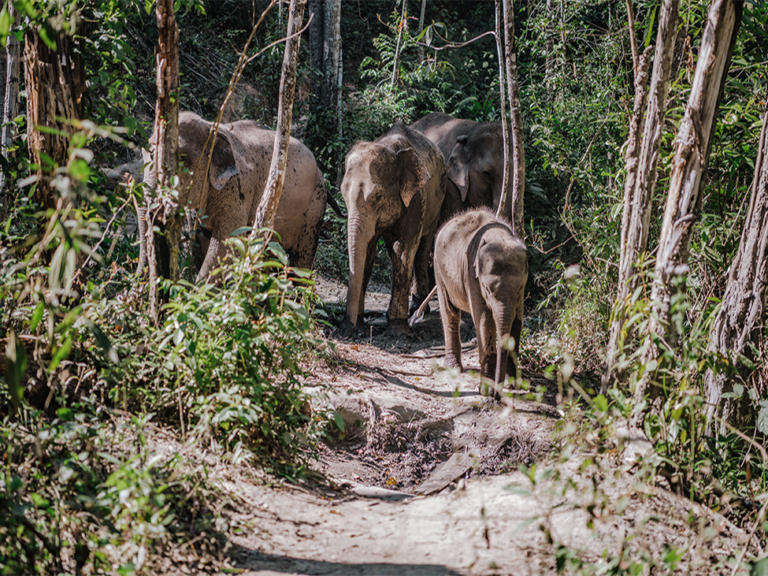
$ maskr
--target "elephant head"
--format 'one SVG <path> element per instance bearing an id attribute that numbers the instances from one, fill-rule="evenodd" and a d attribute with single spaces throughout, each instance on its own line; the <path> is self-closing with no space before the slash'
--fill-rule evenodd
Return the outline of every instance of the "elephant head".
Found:
<path id="1" fill-rule="evenodd" d="M 195 174 L 204 172 L 207 166 L 208 154 L 203 155 L 203 149 L 210 150 L 210 142 L 214 139 L 209 137 L 212 124 L 191 112 L 179 112 L 179 153 L 182 166 L 179 172 L 180 180 L 179 205 L 203 211 L 206 203 L 208 186 L 212 186 L 215 190 L 221 190 L 231 178 L 238 174 L 236 152 L 231 143 L 229 134 L 230 129 L 224 126 L 220 126 L 211 158 L 205 197 L 203 191 L 204 178 L 195 178 Z M 144 182 L 150 189 L 157 184 L 157 175 L 150 153 L 143 151 L 145 165 Z M 150 141 L 150 148 L 154 150 L 156 142 L 154 135 Z"/>
<path id="2" fill-rule="evenodd" d="M 446 164 L 447 177 L 457 186 L 463 204 L 473 207 L 485 206 L 498 207 L 503 183 L 504 169 L 503 140 L 500 122 L 486 122 L 478 124 L 469 134 L 459 136 Z M 503 214 L 509 214 L 509 209 L 504 209 Z"/>
<path id="3" fill-rule="evenodd" d="M 372 266 L 376 241 L 383 230 L 392 226 L 409 210 L 413 210 L 412 202 L 422 202 L 422 197 L 415 198 L 430 178 L 428 167 L 415 150 L 408 138 L 405 126 L 398 121 L 388 133 L 374 142 L 357 142 L 348 153 L 345 162 L 345 174 L 340 188 L 348 209 L 348 244 L 350 273 L 345 321 L 345 334 L 350 335 L 358 325 L 364 309 L 364 297 Z"/>

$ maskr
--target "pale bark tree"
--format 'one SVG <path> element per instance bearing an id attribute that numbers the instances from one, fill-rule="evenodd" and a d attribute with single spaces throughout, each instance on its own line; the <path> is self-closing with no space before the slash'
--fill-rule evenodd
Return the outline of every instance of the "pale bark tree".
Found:
<path id="1" fill-rule="evenodd" d="M 150 188 L 171 188 L 177 170 L 179 159 L 178 143 L 179 109 L 179 75 L 178 30 L 175 19 L 173 0 L 157 0 L 156 17 L 158 32 L 158 44 L 155 49 L 157 96 L 153 139 L 155 144 L 152 160 L 157 176 L 156 181 L 147 183 Z M 157 259 L 156 252 L 158 248 L 168 249 L 169 276 L 172 281 L 179 281 L 179 246 L 182 222 L 175 203 L 169 201 L 155 210 L 147 210 L 145 232 L 149 273 L 150 311 L 153 318 L 158 321 L 157 300 Z M 157 245 L 163 241 L 156 242 L 154 233 L 154 223 L 165 223 L 166 247 Z M 159 194 L 154 190 L 150 189 L 149 194 L 157 200 Z"/>
<path id="2" fill-rule="evenodd" d="M 518 84 L 517 79 L 516 53 L 514 19 L 512 0 L 503 0 L 505 39 L 504 47 L 505 51 L 506 78 L 510 112 L 510 124 L 512 165 L 511 169 L 513 173 L 511 187 L 509 187 L 510 197 L 505 201 L 499 203 L 505 207 L 505 214 L 509 213 L 507 206 L 511 205 L 513 209 L 513 231 L 521 240 L 525 238 L 524 220 L 525 155 L 522 119 Z M 506 187 L 501 195 L 508 193 Z"/>
<path id="3" fill-rule="evenodd" d="M 635 20 L 632 0 L 626 0 L 626 6 L 628 19 L 628 23 L 630 47 L 632 55 L 634 77 L 637 77 L 639 69 L 639 54 L 635 28 Z"/>
<path id="4" fill-rule="evenodd" d="M 708 350 L 728 359 L 729 365 L 735 368 L 737 377 L 746 380 L 752 370 L 740 360 L 740 356 L 750 356 L 750 344 L 758 345 L 765 327 L 768 292 L 768 110 L 764 118 L 756 160 L 749 207 L 738 251 L 729 269 L 727 283 L 721 306 L 712 328 Z M 705 376 L 705 387 L 707 395 L 707 418 L 711 425 L 718 412 L 722 422 L 729 422 L 739 427 L 739 416 L 751 417 L 747 402 L 731 399 L 722 400 L 723 393 L 732 391 L 734 382 L 725 374 L 708 370 Z M 725 426 L 719 425 L 720 433 L 726 433 Z"/>
<path id="5" fill-rule="evenodd" d="M 337 108 L 340 81 L 341 59 L 341 0 L 309 0 L 308 5 L 310 13 L 315 15 L 309 25 L 310 66 L 314 70 L 310 80 L 310 106 L 313 112 L 317 113 L 321 109 L 327 110 Z"/>
<path id="6" fill-rule="evenodd" d="M 626 156 L 627 175 L 625 182 L 624 204 L 621 231 L 621 244 L 618 291 L 616 305 L 610 329 L 606 357 L 606 368 L 602 379 L 603 391 L 617 379 L 622 379 L 622 375 L 615 365 L 616 360 L 623 350 L 622 330 L 625 319 L 624 308 L 638 284 L 635 265 L 647 249 L 653 195 L 657 180 L 657 167 L 667 99 L 679 8 L 679 0 L 664 0 L 660 11 L 651 84 L 646 110 L 645 80 L 646 72 L 639 70 L 635 72 L 636 82 L 635 106 Z M 642 134 L 641 140 L 636 140 L 636 134 Z M 643 55 L 647 62 L 648 48 Z"/>
<path id="7" fill-rule="evenodd" d="M 27 141 L 32 162 L 38 165 L 37 173 L 39 177 L 36 187 L 36 199 L 47 208 L 55 208 L 59 197 L 51 185 L 51 180 L 55 167 L 68 165 L 70 136 L 77 130 L 68 121 L 81 119 L 81 105 L 84 86 L 84 72 L 82 58 L 72 48 L 71 38 L 63 31 L 58 32 L 54 38 L 55 45 L 52 50 L 42 39 L 36 26 L 30 25 L 25 34 L 24 54 L 25 82 L 27 101 Z M 51 158 L 55 166 L 44 160 L 43 154 Z"/>
<path id="8" fill-rule="evenodd" d="M 496 216 L 505 215 L 509 213 L 504 211 L 506 207 L 507 190 L 509 185 L 511 164 L 509 150 L 510 146 L 508 129 L 506 119 L 506 114 L 505 65 L 505 54 L 503 49 L 502 32 L 502 0 L 495 0 L 495 38 L 497 50 L 499 73 L 500 103 L 500 114 L 502 130 L 503 152 L 504 161 L 502 187 L 502 194 L 500 198 L 499 204 L 496 208 Z"/>
<path id="9" fill-rule="evenodd" d="M 300 35 L 296 33 L 301 29 L 302 20 L 307 0 L 291 0 L 288 18 L 288 39 L 286 43 L 279 92 L 278 116 L 273 154 L 265 190 L 257 209 L 251 237 L 255 236 L 258 230 L 265 227 L 270 228 L 274 227 L 274 219 L 282 192 L 287 160 L 293 104 L 296 80 L 296 70 L 300 41 Z"/>
<path id="10" fill-rule="evenodd" d="M 419 27 L 418 32 L 420 36 L 424 29 L 424 25 L 425 17 L 426 10 L 427 0 L 422 0 L 421 5 L 419 23 Z M 419 62 L 423 62 L 425 55 L 425 50 L 424 46 L 420 45 L 418 49 L 418 54 Z"/>
<path id="11" fill-rule="evenodd" d="M 651 319 L 649 330 L 655 336 L 644 358 L 644 364 L 663 362 L 662 345 L 671 354 L 675 353 L 677 336 L 673 323 L 669 321 L 671 300 L 687 274 L 690 243 L 693 227 L 702 204 L 702 176 L 706 170 L 711 146 L 718 105 L 724 88 L 727 73 L 741 20 L 743 5 L 742 1 L 726 0 L 713 0 L 710 6 L 706 25 L 699 50 L 695 74 L 684 116 L 674 145 L 675 151 L 657 255 L 651 300 L 657 314 Z M 648 391 L 653 397 L 661 391 L 655 386 L 648 388 L 654 374 L 647 374 L 638 385 L 635 396 L 640 401 Z"/>
<path id="12" fill-rule="evenodd" d="M 19 101 L 20 50 L 20 43 L 15 35 L 11 34 L 7 39 L 6 52 L 6 75 L 2 80 L 5 84 L 3 107 L 3 124 L 1 138 L 3 154 L 7 158 L 7 148 L 11 141 L 16 135 L 15 125 L 10 123 L 18 115 Z M 13 31 L 19 23 L 19 15 L 10 4 L 9 11 L 13 18 Z"/>
<path id="13" fill-rule="evenodd" d="M 407 10 L 407 0 L 402 0 L 401 15 L 398 27 L 398 33 L 395 51 L 393 61 L 393 67 L 391 81 L 392 88 L 394 88 L 399 77 L 398 72 L 400 49 L 402 42 L 402 37 L 406 26 Z"/>
<path id="14" fill-rule="evenodd" d="M 545 43 L 545 82 L 548 98 L 551 98 L 554 85 L 553 81 L 555 54 L 554 53 L 554 40 L 555 32 L 554 27 L 556 14 L 554 4 L 554 0 L 547 0 L 546 5 Z"/>

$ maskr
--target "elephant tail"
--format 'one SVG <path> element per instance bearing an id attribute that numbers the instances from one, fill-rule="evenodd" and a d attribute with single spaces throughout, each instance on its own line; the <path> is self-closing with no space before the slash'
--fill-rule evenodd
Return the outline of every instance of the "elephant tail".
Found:
<path id="1" fill-rule="evenodd" d="M 347 215 L 342 211 L 337 202 L 326 183 L 322 175 L 318 170 L 319 177 L 325 190 L 327 203 L 340 218 L 346 219 Z"/>

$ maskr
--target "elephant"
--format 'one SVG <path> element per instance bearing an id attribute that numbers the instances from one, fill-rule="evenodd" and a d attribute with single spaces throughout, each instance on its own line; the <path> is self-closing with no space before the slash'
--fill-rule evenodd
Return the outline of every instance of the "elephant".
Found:
<path id="1" fill-rule="evenodd" d="M 461 310 L 470 313 L 476 328 L 478 349 L 482 376 L 494 379 L 497 391 L 508 373 L 517 374 L 513 359 L 508 368 L 505 340 L 507 335 L 514 339 L 515 359 L 519 350 L 523 316 L 524 290 L 528 275 L 528 267 L 525 244 L 513 234 L 511 226 L 502 218 L 497 217 L 488 207 L 465 211 L 455 216 L 439 229 L 435 242 L 434 268 L 446 350 L 445 362 L 447 367 L 462 368 L 461 356 L 460 325 Z M 482 395 L 484 385 L 481 381 L 480 389 Z"/>
<path id="2" fill-rule="evenodd" d="M 202 195 L 203 180 L 192 176 L 206 143 L 212 124 L 191 111 L 179 113 L 179 144 L 180 160 L 188 170 L 181 170 L 180 177 L 179 204 L 197 210 L 202 223 L 198 235 L 202 250 L 197 281 L 207 280 L 218 260 L 226 255 L 225 241 L 236 229 L 253 224 L 258 205 L 265 188 L 273 152 L 275 133 L 252 121 L 241 121 L 220 125 L 208 174 L 208 183 Z M 291 137 L 288 152 L 287 165 L 281 198 L 273 225 L 293 267 L 310 268 L 314 260 L 327 201 L 341 217 L 338 205 L 328 191 L 323 177 L 310 150 L 297 139 Z M 144 151 L 145 167 L 144 184 L 150 187 L 155 185 L 157 178 L 149 153 Z M 167 263 L 161 262 L 162 272 L 167 275 Z M 145 228 L 144 218 L 140 218 L 142 236 Z M 206 154 L 201 163 L 201 170 L 205 170 Z"/>
<path id="3" fill-rule="evenodd" d="M 383 135 L 373 142 L 356 142 L 346 156 L 341 190 L 348 212 L 348 247 L 350 270 L 345 316 L 343 324 L 344 335 L 349 336 L 363 324 L 365 293 L 370 277 L 378 238 L 383 236 L 392 262 L 391 297 L 387 317 L 387 333 L 396 335 L 410 333 L 407 318 L 411 280 L 414 275 L 415 294 L 427 295 L 428 289 L 427 270 L 440 210 L 445 194 L 446 181 L 444 161 L 439 149 L 423 135 L 398 121 Z"/>
<path id="4" fill-rule="evenodd" d="M 503 136 L 500 122 L 477 122 L 465 119 L 459 119 L 441 112 L 434 112 L 413 123 L 410 127 L 421 132 L 440 148 L 446 163 L 448 181 L 444 203 L 441 210 L 440 220 L 441 224 L 448 221 L 452 215 L 468 208 L 486 206 L 497 208 L 501 195 L 504 171 Z M 504 214 L 512 220 L 511 206 L 504 209 Z"/>

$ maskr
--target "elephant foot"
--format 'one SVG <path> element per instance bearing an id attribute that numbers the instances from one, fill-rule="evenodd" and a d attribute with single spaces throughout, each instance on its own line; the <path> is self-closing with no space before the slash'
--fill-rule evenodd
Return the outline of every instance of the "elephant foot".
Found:
<path id="1" fill-rule="evenodd" d="M 349 319 L 345 317 L 340 327 L 343 338 L 349 338 L 353 336 L 359 327 L 365 326 L 362 314 L 358 319 L 356 323 L 352 323 Z"/>
<path id="2" fill-rule="evenodd" d="M 446 354 L 444 363 L 446 368 L 458 368 L 460 371 L 463 370 L 462 364 L 460 360 L 456 355 L 452 354 Z"/>
<path id="3" fill-rule="evenodd" d="M 411 335 L 411 330 L 406 319 L 402 319 L 392 320 L 392 319 L 388 321 L 386 329 L 385 334 L 391 336 L 396 336 Z"/>

